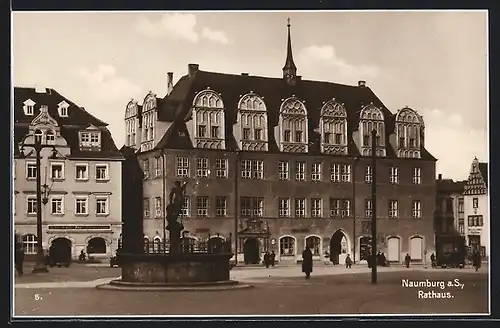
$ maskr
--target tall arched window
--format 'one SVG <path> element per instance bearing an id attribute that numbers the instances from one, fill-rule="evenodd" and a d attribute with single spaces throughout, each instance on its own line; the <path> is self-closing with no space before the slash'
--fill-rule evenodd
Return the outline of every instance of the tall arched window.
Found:
<path id="1" fill-rule="evenodd" d="M 280 141 L 280 151 L 285 152 L 308 153 L 308 123 L 307 110 L 303 102 L 294 96 L 293 96 L 284 100 L 280 107 L 278 134 L 274 136 Z"/>
<path id="2" fill-rule="evenodd" d="M 423 119 L 412 109 L 406 107 L 398 111 L 396 115 L 395 128 L 397 144 L 397 150 L 398 157 L 407 157 L 420 158 L 420 150 L 423 145 L 423 140 L 422 136 L 423 130 Z"/>
<path id="3" fill-rule="evenodd" d="M 320 121 L 319 125 L 321 136 L 321 152 L 329 154 L 347 154 L 347 112 L 342 104 L 333 99 L 324 104 L 321 110 Z"/>
<path id="4" fill-rule="evenodd" d="M 291 237 L 287 236 L 285 237 L 280 238 L 280 255 L 283 256 L 295 256 L 296 252 L 296 250 L 295 239 Z"/>
<path id="5" fill-rule="evenodd" d="M 27 234 L 23 236 L 23 243 L 24 253 L 27 254 L 36 254 L 37 252 L 37 239 L 36 235 L 32 234 Z"/>
<path id="6" fill-rule="evenodd" d="M 358 140 L 361 149 L 361 153 L 371 155 L 372 138 L 371 135 L 373 130 L 377 130 L 375 142 L 377 149 L 377 156 L 386 156 L 385 144 L 386 145 L 384 114 L 381 109 L 371 104 L 362 108 L 360 115 L 359 126 L 359 132 L 360 140 Z"/>
<path id="7" fill-rule="evenodd" d="M 208 88 L 197 93 L 193 100 L 192 125 L 193 130 L 191 134 L 192 141 L 196 148 L 225 149 L 225 127 L 224 104 L 220 95 L 212 90 Z"/>
<path id="8" fill-rule="evenodd" d="M 43 133 L 41 130 L 37 129 L 34 134 L 35 138 L 35 143 L 42 143 Z"/>
<path id="9" fill-rule="evenodd" d="M 238 143 L 241 150 L 266 151 L 268 150 L 268 134 L 267 111 L 266 106 L 262 98 L 253 92 L 251 92 L 241 97 L 238 106 L 238 116 L 236 126 L 233 130 Z"/>

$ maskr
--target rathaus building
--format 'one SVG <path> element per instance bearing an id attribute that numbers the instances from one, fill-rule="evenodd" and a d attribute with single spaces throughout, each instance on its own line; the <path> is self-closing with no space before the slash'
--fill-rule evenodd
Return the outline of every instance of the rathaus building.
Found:
<path id="1" fill-rule="evenodd" d="M 348 253 L 358 261 L 365 259 L 371 239 L 370 221 L 374 202 L 377 201 L 378 247 L 391 262 L 401 262 L 407 252 L 415 262 L 423 262 L 434 250 L 433 219 L 436 193 L 435 178 L 435 158 L 425 149 L 425 125 L 422 117 L 413 108 L 388 109 L 363 80 L 352 86 L 301 78 L 293 59 L 289 24 L 285 63 L 280 79 L 246 74 L 237 75 L 205 71 L 196 64 L 189 64 L 187 73 L 174 84 L 172 73 L 168 73 L 167 95 L 161 98 L 150 91 L 142 102 L 130 101 L 125 110 L 126 148 L 135 150 L 134 154 L 144 173 L 141 202 L 144 237 L 153 246 L 164 238 L 164 207 L 174 181 L 188 181 L 183 212 L 184 236 L 194 243 L 209 238 L 226 239 L 231 234 L 239 263 L 257 263 L 265 251 L 274 251 L 279 262 L 297 262 L 306 244 L 310 246 L 316 260 L 342 263 Z M 377 200 L 371 199 L 371 184 L 373 177 L 371 157 L 371 132 L 374 128 L 377 132 L 376 138 L 377 166 Z"/>

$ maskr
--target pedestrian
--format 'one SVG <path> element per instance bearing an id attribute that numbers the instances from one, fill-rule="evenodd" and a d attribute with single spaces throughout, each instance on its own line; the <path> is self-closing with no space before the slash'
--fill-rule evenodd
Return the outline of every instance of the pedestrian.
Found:
<path id="1" fill-rule="evenodd" d="M 267 250 L 264 255 L 264 263 L 267 269 L 268 267 L 269 269 L 270 263 L 270 254 Z"/>
<path id="2" fill-rule="evenodd" d="M 15 245 L 15 266 L 16 270 L 21 277 L 23 275 L 23 271 L 24 253 L 23 244 L 19 241 L 17 241 Z"/>
<path id="3" fill-rule="evenodd" d="M 473 266 L 474 266 L 476 272 L 478 271 L 481 266 L 481 257 L 480 253 L 476 250 L 474 250 L 472 257 Z"/>
<path id="4" fill-rule="evenodd" d="M 85 250 L 81 250 L 81 252 L 79 256 L 79 261 L 85 261 L 86 259 L 86 255 L 84 251 Z"/>
<path id="5" fill-rule="evenodd" d="M 313 269 L 313 256 L 309 246 L 306 246 L 305 250 L 303 251 L 302 258 L 303 259 L 302 264 L 302 272 L 305 273 L 305 278 L 308 279 L 310 278 L 310 274 L 312 273 Z"/>
<path id="6" fill-rule="evenodd" d="M 352 265 L 352 261 L 349 254 L 348 254 L 345 260 L 345 264 L 346 268 L 350 269 Z"/>
<path id="7" fill-rule="evenodd" d="M 276 255 L 274 251 L 272 251 L 270 255 L 270 263 L 273 268 L 275 267 L 275 259 Z"/>
<path id="8" fill-rule="evenodd" d="M 432 253 L 430 257 L 431 262 L 431 266 L 432 268 L 436 268 L 437 266 L 436 261 L 436 257 L 434 253 Z"/>
<path id="9" fill-rule="evenodd" d="M 411 260 L 411 258 L 409 254 L 407 253 L 405 257 L 405 264 L 406 268 L 409 268 Z"/>

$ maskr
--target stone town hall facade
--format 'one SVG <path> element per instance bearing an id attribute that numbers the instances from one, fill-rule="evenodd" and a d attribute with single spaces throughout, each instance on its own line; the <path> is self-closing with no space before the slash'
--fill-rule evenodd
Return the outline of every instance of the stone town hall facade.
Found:
<path id="1" fill-rule="evenodd" d="M 296 262 L 306 244 L 311 247 L 316 259 L 342 262 L 348 253 L 358 260 L 366 258 L 370 232 L 369 220 L 373 206 L 370 184 L 372 180 L 371 153 L 371 131 L 376 128 L 378 194 L 377 198 L 378 244 L 390 261 L 400 262 L 408 252 L 416 262 L 422 261 L 434 251 L 433 215 L 435 204 L 435 158 L 426 150 L 423 118 L 414 109 L 402 108 L 393 115 L 362 80 L 355 86 L 301 79 L 293 60 L 289 24 L 288 27 L 288 47 L 282 78 L 269 78 L 245 74 L 235 75 L 203 71 L 195 64 L 188 64 L 188 74 L 180 78 L 174 86 L 172 73 L 168 73 L 168 93 L 163 99 L 150 92 L 141 105 L 132 100 L 126 107 L 126 147 L 133 148 L 144 173 L 143 188 L 143 226 L 145 239 L 159 241 L 163 238 L 164 200 L 175 180 L 188 181 L 184 211 L 185 237 L 194 241 L 211 237 L 227 238 L 231 233 L 236 243 L 238 262 L 255 263 L 265 250 L 275 251 L 278 261 Z"/>

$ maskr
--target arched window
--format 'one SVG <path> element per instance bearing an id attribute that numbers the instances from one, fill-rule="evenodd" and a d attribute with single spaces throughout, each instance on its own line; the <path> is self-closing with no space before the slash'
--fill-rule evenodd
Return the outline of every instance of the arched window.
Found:
<path id="1" fill-rule="evenodd" d="M 47 144 L 54 144 L 55 140 L 55 135 L 54 131 L 50 130 L 49 129 L 46 133 L 46 138 Z"/>
<path id="2" fill-rule="evenodd" d="M 37 129 L 34 134 L 35 138 L 35 143 L 42 143 L 43 133 L 42 131 Z"/>
<path id="3" fill-rule="evenodd" d="M 308 150 L 308 124 L 307 111 L 304 103 L 297 98 L 293 96 L 283 101 L 280 107 L 279 124 L 279 135 L 275 135 L 276 139 L 280 141 L 280 150 L 284 152 L 293 152 L 306 153 Z"/>
<path id="4" fill-rule="evenodd" d="M 395 128 L 398 152 L 399 157 L 407 157 L 420 158 L 420 149 L 423 144 L 422 136 L 423 128 L 423 121 L 421 116 L 420 116 L 412 109 L 405 107 L 396 114 Z M 400 150 L 411 150 L 409 151 L 401 152 Z"/>
<path id="5" fill-rule="evenodd" d="M 384 115 L 381 109 L 376 107 L 372 103 L 362 108 L 360 115 L 359 127 L 360 133 L 360 138 L 359 143 L 362 149 L 362 153 L 365 154 L 364 149 L 371 149 L 372 141 L 372 131 L 375 130 L 377 131 L 375 138 L 375 144 L 378 149 L 376 154 L 379 156 L 385 156 L 385 130 Z"/>
<path id="6" fill-rule="evenodd" d="M 343 105 L 333 99 L 324 104 L 321 110 L 320 121 L 319 125 L 321 136 L 321 149 L 323 153 L 334 154 L 346 154 L 347 150 L 347 114 Z"/>
<path id="7" fill-rule="evenodd" d="M 235 137 L 236 137 L 241 150 L 248 150 L 267 151 L 268 134 L 267 113 L 266 106 L 263 99 L 255 93 L 251 92 L 243 96 L 242 96 L 238 104 L 238 112 L 237 125 L 235 128 Z"/>
<path id="8" fill-rule="evenodd" d="M 87 246 L 87 253 L 90 254 L 106 254 L 106 241 L 101 237 L 94 237 L 89 240 Z"/>
<path id="9" fill-rule="evenodd" d="M 314 256 L 319 256 L 321 252 L 321 238 L 316 236 L 308 236 L 306 240 L 306 246 L 308 246 L 312 252 Z"/>
<path id="10" fill-rule="evenodd" d="M 27 234 L 23 236 L 23 241 L 22 239 L 24 251 L 25 254 L 36 254 L 37 252 L 37 239 L 36 235 L 32 234 Z"/>
<path id="11" fill-rule="evenodd" d="M 280 240 L 280 255 L 283 256 L 295 256 L 296 252 L 295 245 L 295 239 L 291 237 L 287 236 L 286 237 L 282 237 Z"/>

